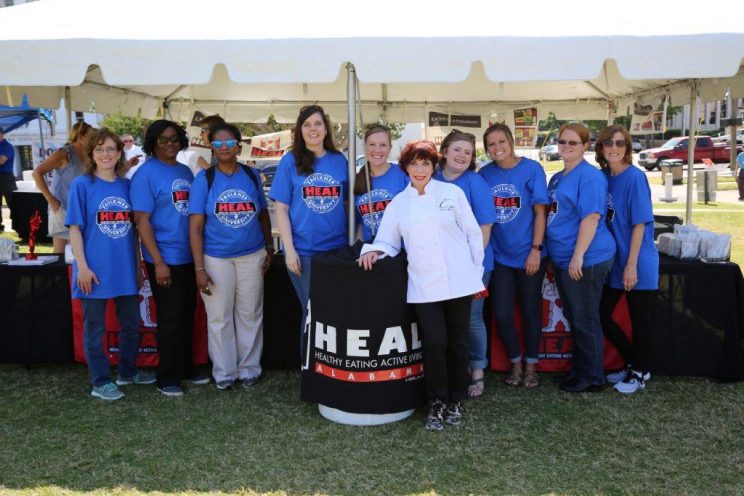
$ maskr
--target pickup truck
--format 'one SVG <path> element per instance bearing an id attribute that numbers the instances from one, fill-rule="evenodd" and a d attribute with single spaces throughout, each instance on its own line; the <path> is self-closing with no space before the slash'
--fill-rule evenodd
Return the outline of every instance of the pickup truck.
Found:
<path id="1" fill-rule="evenodd" d="M 669 140 L 660 147 L 642 151 L 639 155 L 639 165 L 650 171 L 660 167 L 660 161 L 668 159 L 679 159 L 686 163 L 688 158 L 688 151 L 689 137 L 674 138 Z M 728 162 L 730 157 L 730 145 L 715 144 L 711 138 L 706 136 L 697 136 L 694 153 L 694 162 L 701 162 L 705 159 L 709 159 L 714 162 Z M 743 147 L 737 146 L 737 153 L 741 151 Z"/>

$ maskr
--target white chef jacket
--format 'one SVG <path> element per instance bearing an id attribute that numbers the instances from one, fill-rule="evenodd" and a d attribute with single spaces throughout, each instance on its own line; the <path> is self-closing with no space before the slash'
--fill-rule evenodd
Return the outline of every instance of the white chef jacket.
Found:
<path id="1" fill-rule="evenodd" d="M 478 293 L 484 289 L 482 281 L 484 252 L 482 232 L 474 216 L 463 191 L 457 186 L 432 179 L 424 188 L 424 195 L 420 195 L 416 189 L 410 185 L 396 196 L 387 207 L 374 241 L 363 246 L 361 254 L 373 251 L 381 251 L 390 256 L 395 256 L 400 252 L 402 239 L 408 254 L 408 278 L 407 301 L 411 303 L 423 303 L 441 301 Z"/>

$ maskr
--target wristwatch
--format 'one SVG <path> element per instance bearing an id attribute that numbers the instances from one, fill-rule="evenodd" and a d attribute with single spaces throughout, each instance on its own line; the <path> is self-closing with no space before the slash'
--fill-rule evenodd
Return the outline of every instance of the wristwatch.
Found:
<path id="1" fill-rule="evenodd" d="M 544 251 L 543 250 L 543 245 L 541 244 L 537 245 L 533 244 L 532 247 L 532 249 L 534 249 L 540 252 Z"/>

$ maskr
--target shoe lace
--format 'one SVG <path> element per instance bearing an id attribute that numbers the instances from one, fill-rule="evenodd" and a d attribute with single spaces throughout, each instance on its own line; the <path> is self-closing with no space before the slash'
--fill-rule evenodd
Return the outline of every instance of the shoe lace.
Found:
<path id="1" fill-rule="evenodd" d="M 118 387 L 112 383 L 108 383 L 100 387 L 100 391 L 104 393 L 111 392 L 118 390 Z"/>

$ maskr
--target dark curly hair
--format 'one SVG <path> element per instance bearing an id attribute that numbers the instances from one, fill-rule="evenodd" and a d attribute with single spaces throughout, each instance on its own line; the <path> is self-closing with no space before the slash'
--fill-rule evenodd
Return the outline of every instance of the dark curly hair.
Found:
<path id="1" fill-rule="evenodd" d="M 157 144 L 157 139 L 167 128 L 173 128 L 176 132 L 179 139 L 180 146 L 179 151 L 188 148 L 189 142 L 185 129 L 177 123 L 169 120 L 161 119 L 155 121 L 148 126 L 145 135 L 144 142 L 142 148 L 145 153 L 149 156 L 154 156 L 154 152 Z"/>
<path id="2" fill-rule="evenodd" d="M 431 162 L 433 168 L 435 167 L 440 157 L 435 145 L 431 141 L 423 140 L 416 140 L 406 144 L 402 150 L 399 159 L 399 166 L 403 172 L 407 174 L 407 166 L 412 162 L 416 160 L 427 160 Z"/>

